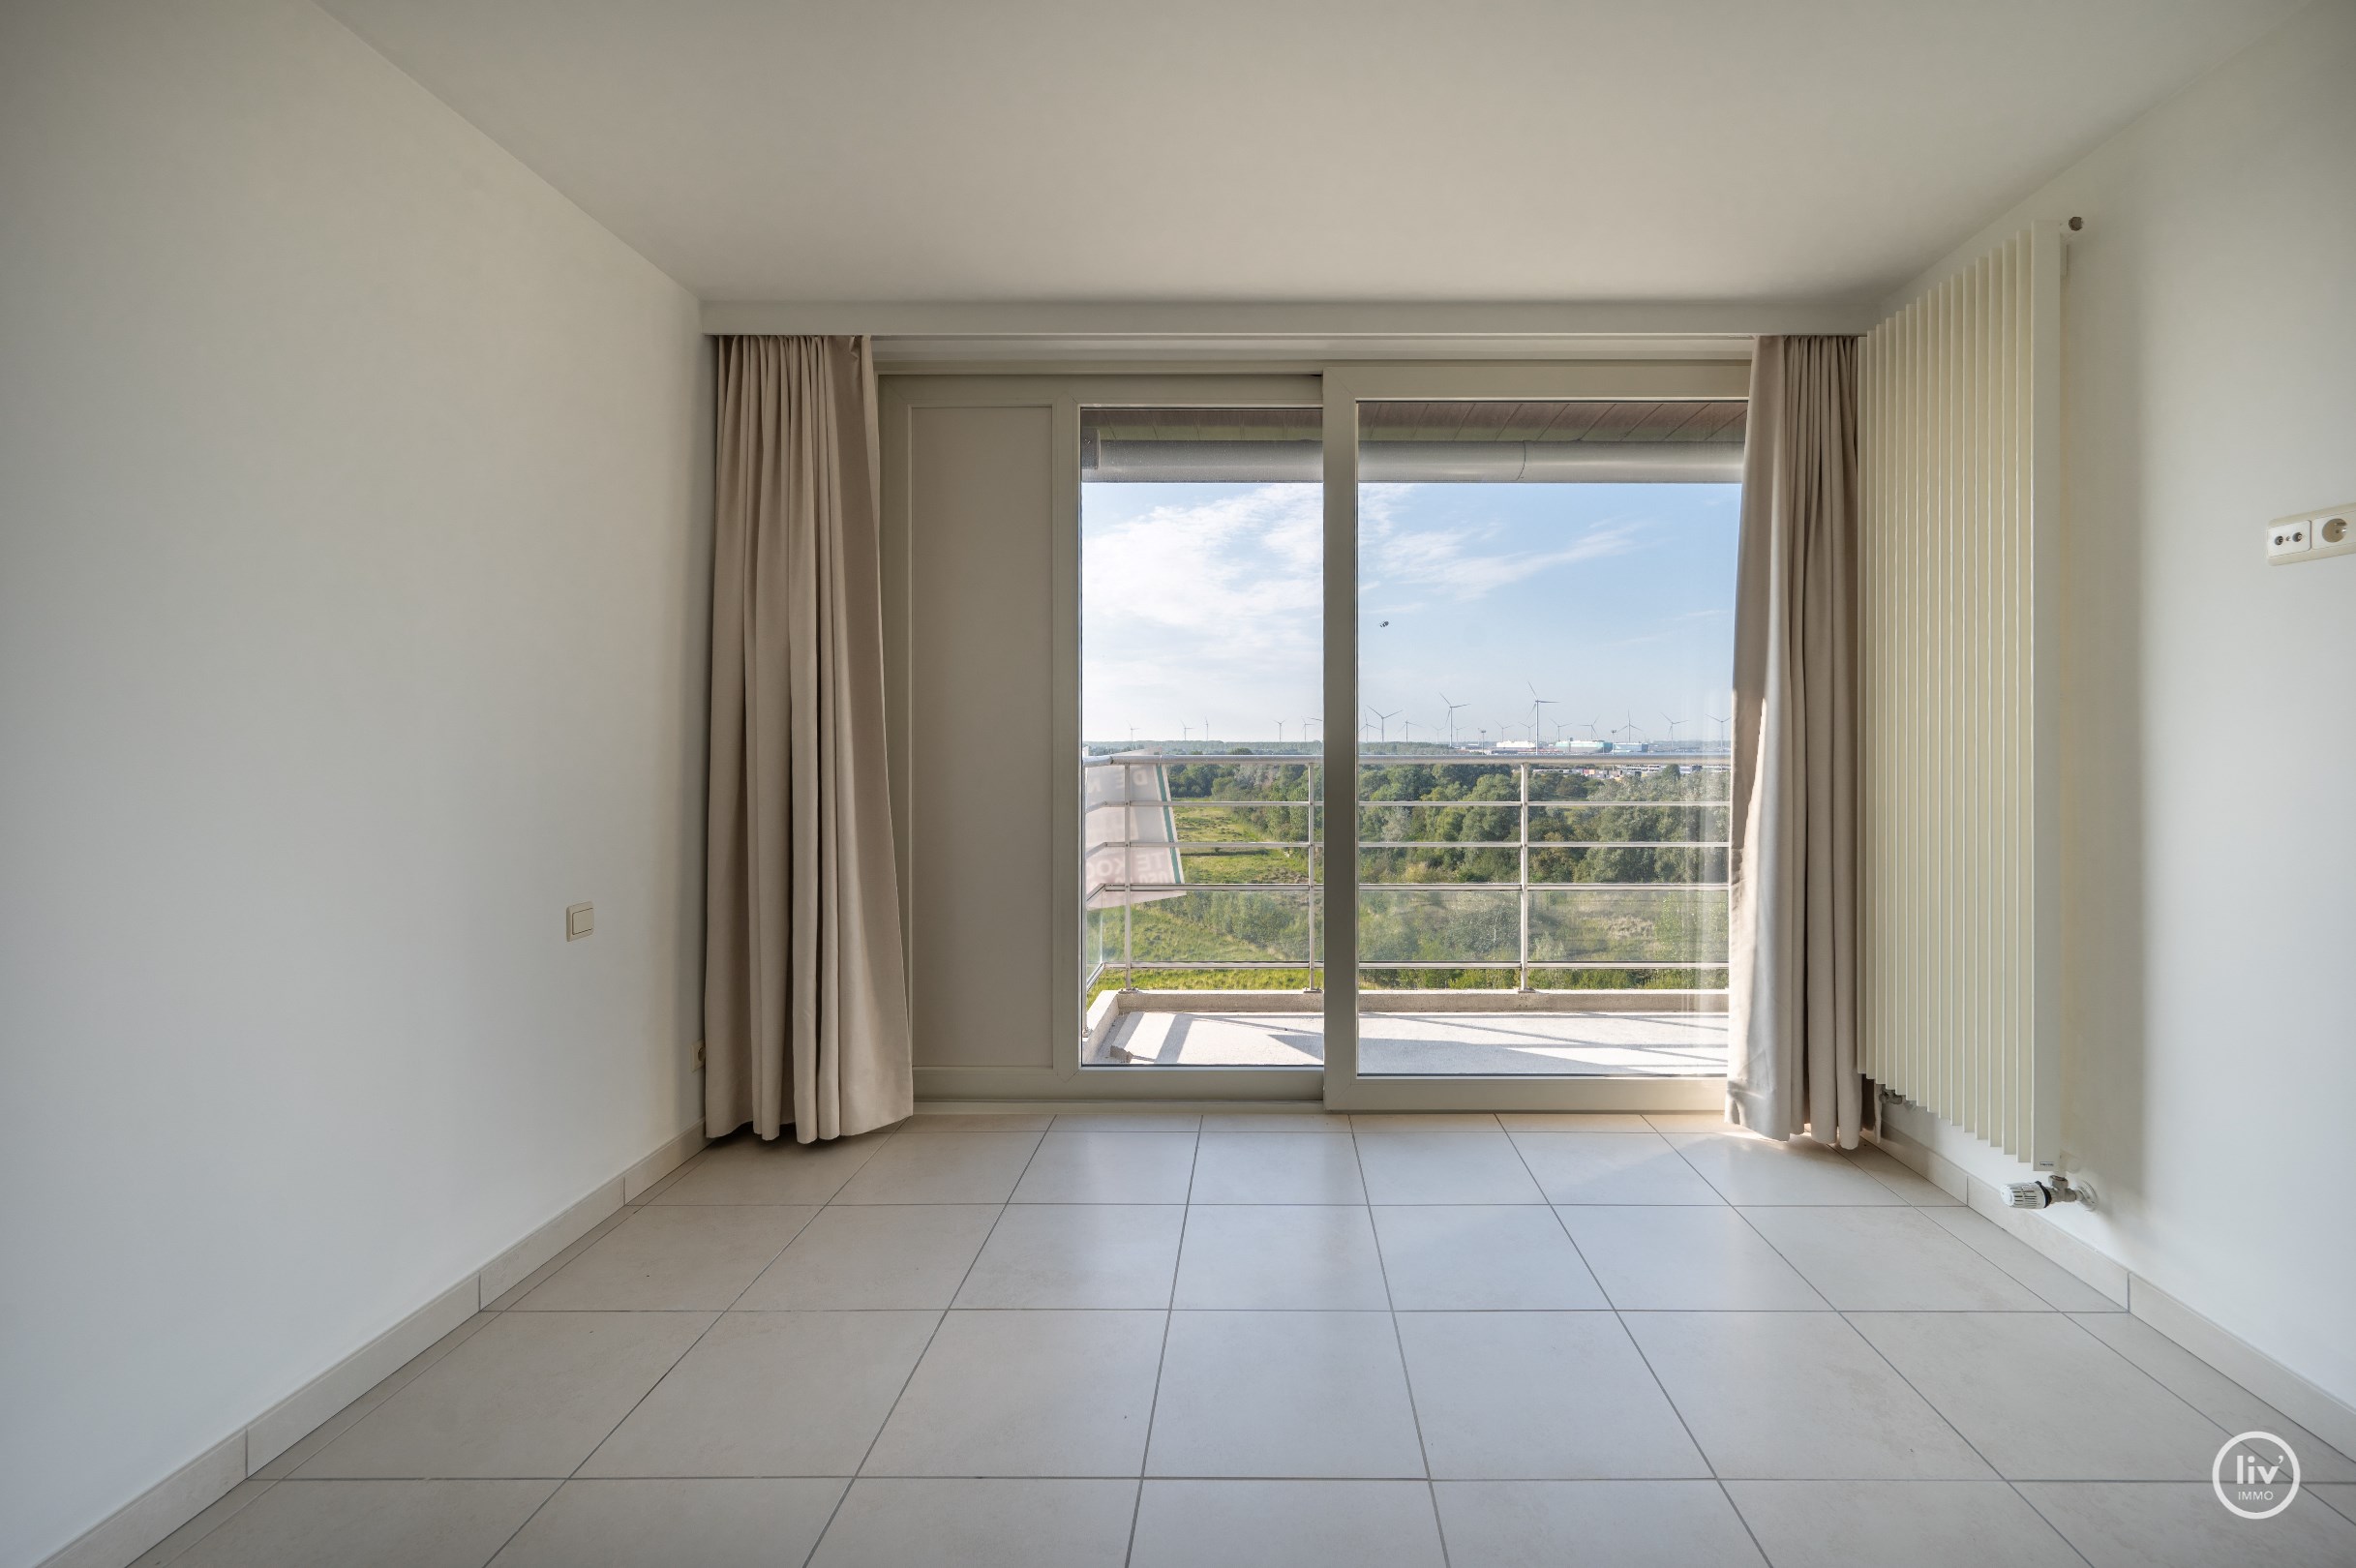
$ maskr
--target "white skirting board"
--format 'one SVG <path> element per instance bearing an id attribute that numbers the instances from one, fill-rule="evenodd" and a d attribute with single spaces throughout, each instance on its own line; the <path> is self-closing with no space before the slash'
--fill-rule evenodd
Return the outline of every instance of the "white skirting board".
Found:
<path id="1" fill-rule="evenodd" d="M 1996 1186 L 1886 1124 L 1876 1140 L 1879 1146 L 2024 1242 L 2196 1358 L 2345 1454 L 2356 1455 L 2356 1409 L 2188 1307 L 2080 1238 L 2062 1229 L 2039 1213 L 2007 1208 Z M 2023 1166 L 2017 1179 L 2028 1180 L 2032 1174 Z"/>
<path id="2" fill-rule="evenodd" d="M 436 1297 L 207 1450 L 48 1558 L 42 1568 L 123 1568 L 271 1462 L 307 1434 L 429 1347 L 681 1164 L 707 1143 L 700 1120 Z"/>

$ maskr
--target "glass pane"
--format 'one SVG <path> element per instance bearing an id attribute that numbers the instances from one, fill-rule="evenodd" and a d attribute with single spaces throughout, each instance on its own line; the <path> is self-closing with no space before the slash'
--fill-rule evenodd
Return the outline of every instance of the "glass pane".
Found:
<path id="1" fill-rule="evenodd" d="M 1618 963 L 1723 964 L 1728 961 L 1728 906 L 1724 889 L 1656 889 L 1600 888 L 1570 890 L 1542 890 L 1531 893 L 1531 960 L 1546 963 Z"/>
<path id="2" fill-rule="evenodd" d="M 1744 407 L 1738 402 L 1370 402 L 1359 404 L 1359 829 L 1361 1070 L 1372 1073 L 1685 1071 L 1723 1043 L 1733 599 Z M 1440 992 L 1517 990 L 1510 1017 L 1479 1026 L 1479 1003 Z M 1608 1029 L 1578 1016 L 1600 1010 L 1614 1015 Z"/>
<path id="3" fill-rule="evenodd" d="M 1519 899 L 1516 891 L 1460 888 L 1381 888 L 1362 890 L 1360 897 L 1359 955 L 1362 964 L 1404 962 L 1431 965 L 1516 961 L 1519 944 Z"/>
<path id="4" fill-rule="evenodd" d="M 1084 802 L 1083 1061 L 1129 1066 L 1300 1065 L 1304 994 L 1319 984 L 1321 849 L 1322 537 L 1320 408 L 1160 408 L 1083 409 L 1080 445 L 1082 787 Z M 1236 1000 L 1258 995 L 1272 1021 L 1267 1028 L 1179 1028 L 1195 1012 L 1257 1016 Z"/>
<path id="5" fill-rule="evenodd" d="M 1142 970 L 1161 965 L 1306 964 L 1312 952 L 1309 891 L 1209 889 L 1173 892 L 1149 899 L 1140 894 L 1130 909 L 1133 961 Z"/>

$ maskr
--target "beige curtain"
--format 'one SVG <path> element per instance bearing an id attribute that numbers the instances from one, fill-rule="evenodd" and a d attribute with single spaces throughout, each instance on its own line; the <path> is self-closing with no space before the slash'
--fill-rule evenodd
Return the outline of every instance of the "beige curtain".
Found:
<path id="1" fill-rule="evenodd" d="M 876 390 L 870 345 L 863 338 L 719 338 L 705 1004 L 707 1132 L 718 1136 L 749 1123 L 764 1139 L 791 1124 L 800 1142 L 856 1133 L 901 1119 L 913 1110 L 907 999 L 886 765 L 880 554 L 880 468 Z"/>
<path id="2" fill-rule="evenodd" d="M 1732 877 L 1729 1119 L 1771 1137 L 1790 1138 L 1804 1131 L 1825 1143 L 1856 1147 L 1863 1103 L 1857 1038 L 1857 342 L 1849 337 L 1767 337 L 1758 341 L 1751 377 L 1737 580 Z"/>

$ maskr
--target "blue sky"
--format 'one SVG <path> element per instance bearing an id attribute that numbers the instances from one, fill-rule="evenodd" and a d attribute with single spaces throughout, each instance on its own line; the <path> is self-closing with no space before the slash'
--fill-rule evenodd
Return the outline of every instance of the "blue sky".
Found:
<path id="1" fill-rule="evenodd" d="M 1632 721 L 1644 738 L 1695 739 L 1716 739 L 1728 703 L 1738 493 L 1737 485 L 1367 485 L 1361 493 L 1362 701 L 1387 712 L 1390 738 L 1439 739 L 1447 719 L 1441 694 L 1457 702 L 1460 738 L 1527 738 L 1532 686 L 1557 704 L 1543 710 L 1544 735 L 1611 733 Z M 1321 514 L 1317 485 L 1085 484 L 1082 488 L 1082 738 L 1094 741 L 1199 738 L 1206 721 L 1219 740 L 1296 740 L 1321 707 Z"/>

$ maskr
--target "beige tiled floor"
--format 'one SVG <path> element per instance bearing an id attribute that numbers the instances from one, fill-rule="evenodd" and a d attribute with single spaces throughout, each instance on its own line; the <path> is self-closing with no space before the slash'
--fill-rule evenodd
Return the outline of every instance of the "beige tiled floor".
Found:
<path id="1" fill-rule="evenodd" d="M 141 1560 L 142 1568 L 408 1567 L 1179 1568 L 1504 1568 L 1508 1564 L 2110 1566 L 2356 1563 L 2356 1464 L 1885 1155 L 1773 1146 L 1689 1117 L 1341 1117 L 1284 1115 L 943 1115 L 822 1149 L 734 1140 L 712 1147 Z M 2270 1523 L 2232 1521 L 2207 1491 L 2208 1463 L 2227 1433 L 2258 1428 L 2296 1443 L 2311 1492 Z"/>

